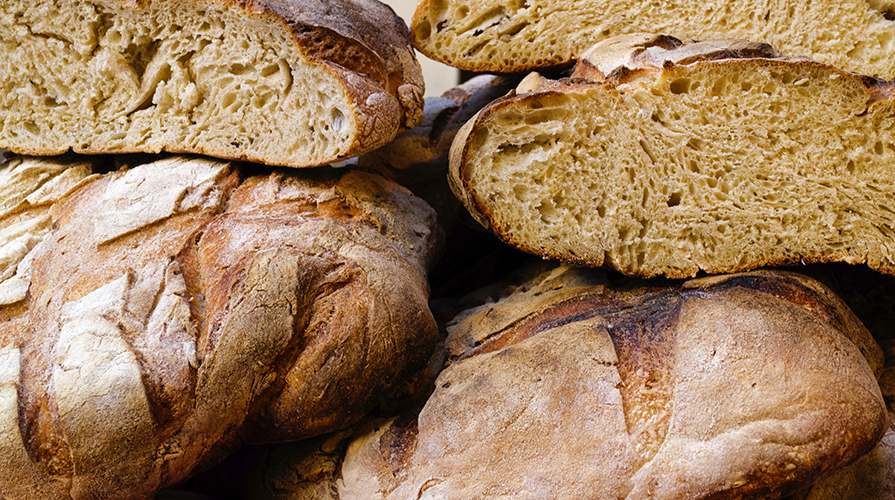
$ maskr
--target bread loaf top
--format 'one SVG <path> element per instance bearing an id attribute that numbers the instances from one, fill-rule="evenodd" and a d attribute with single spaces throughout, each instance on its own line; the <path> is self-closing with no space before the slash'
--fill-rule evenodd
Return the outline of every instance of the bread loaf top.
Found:
<path id="1" fill-rule="evenodd" d="M 39 240 L 1 284 L 16 279 L 24 291 L 0 309 L 0 446 L 0 493 L 11 498 L 149 498 L 160 489 L 184 479 L 192 470 L 217 460 L 237 443 L 298 439 L 343 427 L 362 416 L 405 377 L 425 364 L 438 333 L 427 305 L 426 270 L 437 242 L 433 210 L 398 185 L 372 174 L 342 170 L 257 172 L 257 168 L 202 158 L 168 157 L 110 172 L 87 180 L 51 211 L 52 230 L 34 235 Z M 3 172 L 8 180 L 41 164 L 41 160 L 15 160 Z"/>
<path id="2" fill-rule="evenodd" d="M 814 280 L 790 273 L 757 272 L 679 282 L 610 281 L 598 270 L 562 266 L 520 286 L 506 298 L 464 314 L 451 329 L 447 342 L 453 360 L 437 379 L 435 391 L 419 412 L 369 426 L 349 445 L 337 485 L 340 499 L 491 498 L 717 498 L 744 499 L 773 498 L 802 489 L 867 452 L 881 437 L 889 422 L 874 374 L 881 368 L 882 353 L 869 334 L 838 298 Z"/>

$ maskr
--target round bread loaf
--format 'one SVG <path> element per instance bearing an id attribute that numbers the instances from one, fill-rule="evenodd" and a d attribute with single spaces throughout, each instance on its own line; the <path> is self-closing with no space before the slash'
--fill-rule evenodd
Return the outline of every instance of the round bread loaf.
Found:
<path id="1" fill-rule="evenodd" d="M 360 418 L 406 376 L 426 364 L 438 333 L 427 303 L 426 272 L 434 253 L 436 230 L 433 210 L 402 187 L 375 175 L 347 170 L 257 172 L 258 166 L 232 164 L 209 159 L 174 156 L 142 164 L 128 157 L 129 167 L 89 178 L 70 191 L 67 199 L 40 214 L 22 204 L 8 216 L 27 219 L 52 217 L 51 230 L 33 234 L 38 241 L 6 270 L 0 289 L 12 282 L 0 314 L 0 498 L 150 498 L 160 489 L 183 479 L 192 471 L 213 462 L 239 442 L 294 440 L 338 429 Z M 0 183 L 25 176 L 34 193 L 67 174 L 41 175 L 40 165 L 62 165 L 62 160 L 13 159 L 0 174 Z M 72 167 L 99 169 L 81 160 Z"/>

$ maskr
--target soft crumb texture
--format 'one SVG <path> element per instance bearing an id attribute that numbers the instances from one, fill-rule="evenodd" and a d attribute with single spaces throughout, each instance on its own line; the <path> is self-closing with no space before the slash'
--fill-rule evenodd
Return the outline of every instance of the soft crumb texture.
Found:
<path id="1" fill-rule="evenodd" d="M 767 264 L 840 261 L 862 263 L 891 275 L 895 270 L 895 128 L 891 85 L 810 61 L 779 58 L 767 46 L 719 42 L 676 48 L 677 40 L 658 37 L 657 45 L 637 37 L 626 64 L 605 64 L 617 57 L 619 41 L 603 53 L 599 47 L 590 53 L 595 63 L 584 60 L 570 80 L 549 81 L 533 76 L 520 84 L 519 95 L 493 103 L 467 124 L 452 147 L 451 170 L 454 191 L 479 220 L 512 245 L 543 256 L 588 265 L 608 264 L 625 273 L 642 276 L 689 277 L 701 270 L 716 273 L 744 270 Z"/>
<path id="2" fill-rule="evenodd" d="M 737 37 L 767 42 L 791 54 L 813 57 L 821 61 L 865 74 L 887 78 L 895 78 L 895 61 L 890 55 L 895 44 L 895 3 L 888 0 L 830 0 L 807 2 L 792 0 L 776 2 L 757 1 L 731 2 L 724 0 L 686 0 L 674 2 L 645 2 L 630 0 L 571 0 L 562 2 L 546 0 L 421 0 L 412 19 L 411 34 L 415 47 L 426 56 L 466 70 L 511 72 L 560 64 L 572 60 L 593 43 L 618 35 L 645 31 L 666 33 L 681 38 L 704 39 Z"/>
<path id="3" fill-rule="evenodd" d="M 405 127 L 413 127 L 422 117 L 423 84 L 420 68 L 409 45 L 406 25 L 387 7 L 374 0 L 343 0 L 323 3 L 316 0 L 289 0 L 208 2 L 200 0 L 149 0 L 137 3 L 114 0 L 3 0 L 0 4 L 0 146 L 22 154 L 51 155 L 71 150 L 84 153 L 125 152 L 191 152 L 226 158 L 297 167 L 321 165 L 384 145 Z"/>

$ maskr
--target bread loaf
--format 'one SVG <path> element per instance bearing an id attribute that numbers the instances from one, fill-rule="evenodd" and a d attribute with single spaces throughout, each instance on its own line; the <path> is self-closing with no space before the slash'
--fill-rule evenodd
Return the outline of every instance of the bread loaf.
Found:
<path id="1" fill-rule="evenodd" d="M 270 498 L 407 499 L 534 498 L 772 499 L 804 488 L 870 451 L 888 425 L 886 411 L 875 376 L 882 367 L 882 352 L 861 324 L 835 295 L 815 281 L 792 273 L 763 271 L 676 283 L 609 280 L 600 270 L 560 267 L 516 288 L 508 297 L 462 313 L 450 326 L 446 345 L 452 361 L 436 380 L 437 388 L 421 410 L 358 427 L 341 460 L 345 435 L 286 447 L 293 454 L 275 451 L 256 469 L 251 489 Z M 311 492 L 335 492 L 316 498 Z"/>
<path id="2" fill-rule="evenodd" d="M 876 0 L 847 0 L 759 2 L 749 1 L 734 3 L 723 0 L 690 0 L 646 3 L 629 0 L 576 0 L 553 2 L 546 0 L 505 1 L 465 0 L 421 0 L 412 19 L 411 37 L 418 50 L 428 57 L 466 70 L 493 72 L 513 72 L 565 63 L 577 58 L 588 47 L 609 37 L 639 32 L 661 32 L 681 38 L 704 39 L 735 37 L 767 42 L 792 54 L 813 57 L 820 61 L 864 74 L 891 79 L 895 77 L 895 61 L 890 57 L 895 44 L 895 11 L 891 2 Z"/>
<path id="3" fill-rule="evenodd" d="M 1 498 L 150 498 L 160 489 L 183 479 L 193 470 L 217 459 L 235 443 L 300 439 L 341 428 L 360 418 L 405 377 L 426 364 L 438 333 L 427 304 L 426 274 L 435 244 L 434 212 L 406 190 L 376 175 L 346 170 L 256 172 L 259 167 L 177 156 L 140 164 L 92 178 L 51 209 L 52 227 L 16 266 L 13 278 L 24 283 L 24 292 L 0 308 L 0 490 Z M 47 162 L 37 159 L 14 160 L 0 176 L 2 181 Z"/>
<path id="4" fill-rule="evenodd" d="M 451 175 L 453 190 L 477 219 L 505 241 L 527 252 L 584 265 L 609 265 L 625 273 L 640 276 L 691 277 L 701 270 L 713 273 L 742 271 L 765 265 L 805 262 L 865 263 L 879 271 L 895 274 L 895 102 L 892 84 L 849 73 L 810 60 L 788 58 L 766 45 L 732 41 L 685 44 L 666 36 L 632 35 L 608 40 L 594 47 L 569 79 L 547 80 L 532 73 L 517 89 L 517 94 L 491 103 L 466 125 L 452 144 Z"/>
<path id="5" fill-rule="evenodd" d="M 186 152 L 293 167 L 322 165 L 376 148 L 388 142 L 404 128 L 416 125 L 422 118 L 423 83 L 420 67 L 410 46 L 405 24 L 391 9 L 375 0 L 280 0 L 211 2 L 202 0 L 148 0 L 130 3 L 113 0 L 17 1 L 2 2 L 0 30 L 3 52 L 0 64 L 0 146 L 22 154 L 52 155 L 70 151 L 86 153 L 127 152 Z"/>

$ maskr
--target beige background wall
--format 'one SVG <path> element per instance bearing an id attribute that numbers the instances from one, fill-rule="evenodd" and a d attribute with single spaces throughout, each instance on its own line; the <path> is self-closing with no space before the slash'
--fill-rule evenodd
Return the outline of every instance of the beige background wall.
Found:
<path id="1" fill-rule="evenodd" d="M 417 53 L 417 57 L 421 64 L 426 85 L 426 96 L 436 96 L 440 95 L 445 91 L 457 85 L 459 78 L 459 71 L 455 69 L 431 60 Z M 409 25 L 417 3 L 417 0 L 382 0 L 387 4 L 392 7 L 399 16 Z"/>

